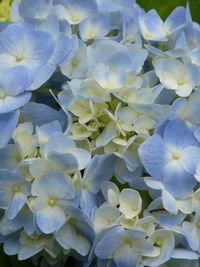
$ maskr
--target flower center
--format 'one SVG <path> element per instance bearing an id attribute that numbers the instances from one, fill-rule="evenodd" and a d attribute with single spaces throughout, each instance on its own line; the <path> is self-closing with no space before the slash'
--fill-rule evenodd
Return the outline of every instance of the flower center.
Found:
<path id="1" fill-rule="evenodd" d="M 145 229 L 146 229 L 148 225 L 146 224 L 148 223 L 142 223 L 141 226 Z"/>
<path id="2" fill-rule="evenodd" d="M 183 85 L 185 82 L 183 80 L 179 80 L 177 81 L 178 85 Z"/>
<path id="3" fill-rule="evenodd" d="M 138 208 L 137 204 L 133 204 L 132 209 L 134 210 L 132 211 L 137 211 L 138 209 Z"/>
<path id="4" fill-rule="evenodd" d="M 88 189 L 89 188 L 89 184 L 88 180 L 85 180 L 84 184 L 83 182 L 83 187 L 84 189 Z"/>
<path id="5" fill-rule="evenodd" d="M 14 187 L 13 185 L 13 192 L 16 193 L 20 191 L 20 186 L 19 185 L 15 185 Z"/>
<path id="6" fill-rule="evenodd" d="M 0 92 L 0 99 L 5 99 L 7 95 L 6 94 L 5 92 L 1 91 Z"/>
<path id="7" fill-rule="evenodd" d="M 71 61 L 72 66 L 75 67 L 78 65 L 78 61 L 74 59 Z"/>
<path id="8" fill-rule="evenodd" d="M 147 32 L 145 34 L 146 39 L 147 38 L 152 38 L 153 36 L 151 33 Z"/>
<path id="9" fill-rule="evenodd" d="M 161 247 L 163 243 L 163 242 L 162 238 L 158 238 L 155 243 L 156 246 Z"/>
<path id="10" fill-rule="evenodd" d="M 77 23 L 79 20 L 79 18 L 75 16 L 74 16 L 71 18 L 72 22 Z"/>
<path id="11" fill-rule="evenodd" d="M 51 206 L 55 206 L 56 202 L 54 199 L 49 199 L 49 205 Z"/>
<path id="12" fill-rule="evenodd" d="M 23 55 L 18 55 L 14 57 L 16 58 L 15 59 L 17 63 L 21 62 L 24 58 Z"/>
<path id="13" fill-rule="evenodd" d="M 95 37 L 96 36 L 95 32 L 91 32 L 90 35 L 90 37 Z"/>
<path id="14" fill-rule="evenodd" d="M 173 152 L 172 154 L 172 158 L 175 160 L 179 160 L 181 156 L 180 155 L 178 152 Z"/>

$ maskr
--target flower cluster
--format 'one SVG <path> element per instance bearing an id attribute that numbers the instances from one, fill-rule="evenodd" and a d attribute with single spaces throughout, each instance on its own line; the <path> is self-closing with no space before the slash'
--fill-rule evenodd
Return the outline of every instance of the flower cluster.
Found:
<path id="1" fill-rule="evenodd" d="M 199 266 L 200 250 L 200 53 L 200 26 L 192 20 L 188 7 L 177 7 L 164 22 L 155 10 L 145 11 L 133 0 L 14 0 L 11 6 L 10 15 L 12 21 L 0 23 L 0 223 L 0 241 L 6 254 L 17 255 L 19 260 L 31 259 L 36 266 L 45 267 L 49 266 L 60 267 L 72 260 L 75 266 L 96 267 Z M 42 95 L 43 89 L 50 89 L 51 99 L 46 93 Z"/>

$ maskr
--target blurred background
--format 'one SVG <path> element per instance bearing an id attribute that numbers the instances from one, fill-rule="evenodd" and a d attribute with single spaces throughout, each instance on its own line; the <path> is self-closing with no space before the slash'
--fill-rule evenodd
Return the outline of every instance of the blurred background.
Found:
<path id="1" fill-rule="evenodd" d="M 136 0 L 137 3 L 147 11 L 151 9 L 156 9 L 160 16 L 164 19 L 168 16 L 175 7 L 180 6 L 186 6 L 187 2 L 188 2 L 190 7 L 193 20 L 200 23 L 200 0 L 146 0 Z M 2 250 L 2 248 L 0 245 L 0 267 L 33 267 L 34 265 L 29 261 L 21 262 L 17 261 L 16 257 L 10 257 L 5 255 Z M 2 21 L 9 20 L 9 6 L 12 1 L 13 0 L 0 0 L 0 21 Z M 68 262 L 66 266 L 71 267 L 73 267 L 73 263 Z"/>

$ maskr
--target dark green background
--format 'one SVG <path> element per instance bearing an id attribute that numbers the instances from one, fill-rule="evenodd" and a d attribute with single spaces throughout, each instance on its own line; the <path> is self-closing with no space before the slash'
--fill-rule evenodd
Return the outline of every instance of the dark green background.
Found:
<path id="1" fill-rule="evenodd" d="M 149 10 L 153 8 L 156 9 L 162 18 L 165 19 L 175 7 L 180 5 L 185 6 L 186 6 L 187 2 L 186 0 L 137 0 L 137 3 L 147 10 Z M 29 261 L 23 262 L 18 262 L 15 257 L 11 257 L 7 256 L 2 252 L 0 254 L 0 267 L 32 267 L 31 263 Z M 192 15 L 193 20 L 200 23 L 200 0 L 188 0 L 189 3 Z"/>

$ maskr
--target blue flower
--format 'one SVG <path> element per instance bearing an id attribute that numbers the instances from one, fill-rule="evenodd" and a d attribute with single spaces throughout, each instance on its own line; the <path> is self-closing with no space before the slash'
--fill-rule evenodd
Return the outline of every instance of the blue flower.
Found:
<path id="1" fill-rule="evenodd" d="M 116 226 L 103 236 L 97 244 L 95 249 L 95 253 L 97 257 L 103 260 L 112 258 L 118 267 L 128 267 L 137 266 L 140 260 L 142 255 L 149 253 L 149 254 L 153 251 L 153 247 L 149 241 L 145 240 L 146 233 L 136 230 L 124 230 L 121 226 Z"/>
<path id="2" fill-rule="evenodd" d="M 139 22 L 140 28 L 142 35 L 146 40 L 159 41 L 167 41 L 168 37 L 181 29 L 185 27 L 189 24 L 189 10 L 185 8 L 181 7 L 177 7 L 169 16 L 163 24 L 163 22 L 156 11 L 156 10 L 153 9 L 149 11 L 145 14 L 144 15 L 142 14 L 139 18 Z"/>
<path id="3" fill-rule="evenodd" d="M 87 255 L 90 250 L 92 242 L 93 242 L 94 238 L 94 232 L 90 221 L 86 215 L 78 208 L 75 207 L 71 205 L 67 205 L 69 206 L 66 206 L 67 220 L 66 222 L 60 230 L 55 234 L 55 238 L 60 245 L 65 249 L 72 249 L 77 251 L 80 255 L 85 256 Z"/>
<path id="4" fill-rule="evenodd" d="M 6 211 L 6 215 L 8 219 L 14 219 L 21 210 L 27 201 L 27 196 L 31 195 L 30 194 L 31 185 L 22 177 L 17 174 L 12 172 L 8 170 L 1 170 L 0 173 L 0 207 Z"/>
<path id="5" fill-rule="evenodd" d="M 195 65 L 191 63 L 185 63 L 185 64 L 180 61 L 176 59 L 157 59 L 154 64 L 156 74 L 159 78 L 161 83 L 168 89 L 175 90 L 176 94 L 182 97 L 186 97 L 190 95 L 193 89 L 200 84 L 199 73 L 199 68 Z"/>
<path id="6" fill-rule="evenodd" d="M 145 257 L 142 258 L 142 262 L 144 265 L 151 266 L 159 266 L 163 263 L 167 261 L 171 258 L 173 251 L 175 243 L 175 240 L 173 232 L 166 230 L 161 229 L 154 232 L 150 238 L 147 240 L 150 241 L 154 246 L 154 251 L 148 254 L 150 255 L 147 255 L 146 253 Z"/>
<path id="7" fill-rule="evenodd" d="M 29 92 L 25 92 L 25 91 L 27 84 L 28 72 L 25 66 L 20 66 L 16 67 L 13 67 L 0 72 L 0 114 L 7 113 L 15 110 L 26 104 L 30 99 L 31 97 L 31 93 Z"/>
<path id="8" fill-rule="evenodd" d="M 200 240 L 199 236 L 200 230 L 200 210 L 198 209 L 196 213 L 192 222 L 188 222 L 188 221 L 183 222 L 181 232 L 186 238 L 190 248 L 195 251 L 200 252 Z"/>
<path id="9" fill-rule="evenodd" d="M 70 199 L 72 199 L 75 195 L 70 177 L 62 174 L 57 171 L 51 171 L 46 173 L 38 179 L 34 181 L 31 192 L 36 198 L 31 201 L 31 205 L 36 218 L 36 222 L 39 228 L 43 233 L 48 234 L 52 233 L 60 229 L 66 220 L 65 210 L 65 206 Z"/>
<path id="10" fill-rule="evenodd" d="M 100 183 L 104 181 L 108 181 L 112 176 L 114 171 L 113 168 L 113 164 L 117 158 L 113 155 L 107 155 L 103 154 L 105 155 L 95 155 L 90 162 L 86 168 L 84 172 L 84 175 L 82 181 L 81 199 L 80 202 L 81 209 L 89 216 L 93 215 L 92 214 L 92 210 L 99 205 L 102 201 L 102 197 L 100 197 L 98 193 L 101 191 Z"/>
<path id="11" fill-rule="evenodd" d="M 74 25 L 78 24 L 82 21 L 87 18 L 93 17 L 98 14 L 97 5 L 95 0 L 85 0 L 84 2 L 81 0 L 75 0 L 77 1 L 69 0 L 65 0 L 67 1 L 61 0 L 54 0 L 53 2 L 55 6 L 56 11 L 60 20 L 64 19 L 68 21 L 70 24 Z"/>
<path id="12" fill-rule="evenodd" d="M 197 140 L 194 136 L 192 132 L 185 123 L 185 122 L 177 118 L 177 119 L 167 122 L 161 133 L 156 133 L 141 145 L 139 149 L 139 154 L 142 162 L 145 168 L 149 174 L 158 179 L 162 179 L 164 186 L 170 193 L 176 197 L 183 199 L 187 197 L 191 192 L 196 183 L 194 176 L 196 165 L 199 160 L 199 155 L 200 151 L 199 144 Z"/>
<path id="13" fill-rule="evenodd" d="M 71 40 L 63 35 L 59 35 L 55 41 L 50 34 L 44 31 L 35 31 L 28 28 L 20 24 L 12 23 L 5 28 L 0 34 L 0 45 L 1 49 L 0 54 L 0 59 L 2 63 L 0 67 L 0 71 L 1 71 L 15 67 L 19 67 L 24 66 L 24 69 L 20 76 L 26 76 L 26 89 L 31 90 L 37 89 L 39 87 L 51 77 L 56 68 L 56 65 L 60 63 L 69 56 L 70 52 L 72 49 Z"/>
<path id="14" fill-rule="evenodd" d="M 111 29 L 111 19 L 110 14 L 103 13 L 98 16 L 94 18 L 88 19 L 86 19 L 80 23 L 79 27 L 80 35 L 82 39 L 82 40 L 86 41 L 90 39 L 99 39 L 107 35 Z"/>

